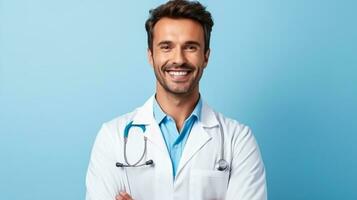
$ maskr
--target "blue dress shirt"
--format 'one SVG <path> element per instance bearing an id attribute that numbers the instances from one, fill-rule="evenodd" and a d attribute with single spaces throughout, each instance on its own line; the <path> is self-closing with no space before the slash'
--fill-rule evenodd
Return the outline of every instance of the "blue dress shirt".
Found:
<path id="1" fill-rule="evenodd" d="M 173 172 L 173 177 L 175 178 L 176 173 L 183 150 L 188 137 L 194 124 L 195 123 L 200 120 L 201 111 L 202 107 L 202 101 L 200 97 L 199 100 L 190 116 L 186 119 L 180 133 L 178 131 L 174 119 L 163 111 L 155 98 L 153 107 L 154 117 L 160 128 L 168 150 L 171 159 Z"/>

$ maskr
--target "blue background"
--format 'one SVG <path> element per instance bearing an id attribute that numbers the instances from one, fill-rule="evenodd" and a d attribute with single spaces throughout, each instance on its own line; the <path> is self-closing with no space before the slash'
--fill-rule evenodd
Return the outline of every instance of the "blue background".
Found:
<path id="1" fill-rule="evenodd" d="M 357 52 L 356 0 L 305 0 L 293 1 L 277 0 L 263 1 L 259 0 L 233 1 L 202 1 L 213 14 L 215 24 L 212 34 L 212 51 L 209 65 L 201 82 L 201 92 L 205 100 L 217 110 L 250 126 L 253 130 L 260 145 L 266 167 L 270 200 L 353 200 L 357 199 Z M 102 123 L 127 112 L 142 104 L 155 90 L 155 77 L 146 59 L 146 36 L 144 25 L 149 10 L 164 1 L 126 1 L 112 0 L 94 1 L 66 0 L 57 1 L 35 0 L 2 0 L 0 13 L 1 25 L 0 55 L 1 60 L 0 77 L 0 199 L 25 200 L 73 200 L 84 199 L 85 189 L 85 176 L 92 144 Z"/>

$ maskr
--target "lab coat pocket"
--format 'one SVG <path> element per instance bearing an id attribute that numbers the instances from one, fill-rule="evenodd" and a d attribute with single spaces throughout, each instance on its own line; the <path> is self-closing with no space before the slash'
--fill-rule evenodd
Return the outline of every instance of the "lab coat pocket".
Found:
<path id="1" fill-rule="evenodd" d="M 154 199 L 154 191 L 155 185 L 153 181 L 155 178 L 154 173 L 154 168 L 150 166 L 144 166 L 140 167 L 136 167 L 128 168 L 125 169 L 127 173 L 128 179 L 127 178 L 129 189 L 130 187 L 130 193 L 133 199 L 138 200 Z"/>
<path id="2" fill-rule="evenodd" d="M 227 171 L 205 170 L 193 170 L 191 171 L 190 182 L 190 199 L 195 200 L 222 200 L 226 197 L 225 196 L 227 189 L 228 184 L 229 174 Z"/>

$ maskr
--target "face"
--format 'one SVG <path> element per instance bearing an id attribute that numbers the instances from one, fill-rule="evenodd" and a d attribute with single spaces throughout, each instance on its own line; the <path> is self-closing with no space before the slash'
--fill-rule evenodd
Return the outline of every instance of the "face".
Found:
<path id="1" fill-rule="evenodd" d="M 190 94 L 194 92 L 198 92 L 199 81 L 207 64 L 209 55 L 209 49 L 205 54 L 204 49 L 204 34 L 203 27 L 198 22 L 188 19 L 181 19 L 161 18 L 155 25 L 153 31 L 153 49 L 148 51 L 148 59 L 154 70 L 157 81 L 157 90 L 160 90 L 177 95 Z"/>

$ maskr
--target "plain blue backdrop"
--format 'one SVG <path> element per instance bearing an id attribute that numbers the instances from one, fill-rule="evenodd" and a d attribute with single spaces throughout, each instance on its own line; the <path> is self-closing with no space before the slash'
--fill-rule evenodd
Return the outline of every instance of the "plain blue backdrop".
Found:
<path id="1" fill-rule="evenodd" d="M 213 14 L 215 24 L 213 30 L 210 62 L 201 81 L 201 92 L 204 99 L 217 110 L 250 126 L 260 145 L 267 172 L 269 200 L 357 200 L 357 91 L 357 3 L 353 0 L 294 0 L 202 1 Z M 0 200 L 74 200 L 85 199 L 85 178 L 91 147 L 102 123 L 130 111 L 143 103 L 155 90 L 155 76 L 146 59 L 146 36 L 144 25 L 149 9 L 165 1 L 74 0 L 48 1 L 44 0 L 2 0 L 0 12 L 1 28 L 0 53 L 1 58 L 0 81 Z"/>

